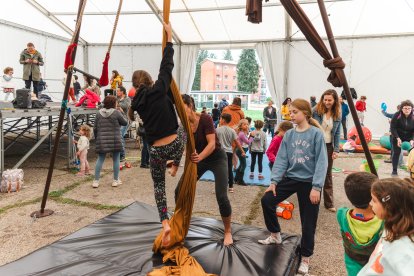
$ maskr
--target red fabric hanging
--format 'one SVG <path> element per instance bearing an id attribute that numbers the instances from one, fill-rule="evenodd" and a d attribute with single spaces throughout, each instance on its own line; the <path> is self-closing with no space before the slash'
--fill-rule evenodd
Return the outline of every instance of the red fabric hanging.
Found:
<path id="1" fill-rule="evenodd" d="M 101 87 L 109 84 L 108 69 L 108 64 L 110 57 L 110 53 L 108 52 L 107 51 L 105 59 L 103 63 L 102 73 L 100 78 L 99 80 L 99 84 Z"/>
<path id="2" fill-rule="evenodd" d="M 78 44 L 70 44 L 68 47 L 67 51 L 65 56 L 64 69 L 68 69 L 69 66 L 73 65 L 73 62 L 72 58 L 73 52 L 77 45 Z"/>

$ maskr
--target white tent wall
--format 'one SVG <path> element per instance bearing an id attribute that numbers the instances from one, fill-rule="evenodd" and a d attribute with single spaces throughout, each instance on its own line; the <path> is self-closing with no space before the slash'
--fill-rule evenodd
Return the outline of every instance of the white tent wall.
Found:
<path id="1" fill-rule="evenodd" d="M 112 70 L 117 70 L 124 78 L 124 85 L 128 90 L 132 85 L 131 81 L 132 73 L 136 70 L 145 70 L 151 75 L 154 80 L 157 78 L 159 70 L 162 54 L 161 45 L 148 45 L 142 46 L 138 45 L 124 46 L 120 46 L 114 45 L 111 50 L 109 65 L 109 73 L 110 75 Z M 105 57 L 108 47 L 99 45 L 95 46 L 88 46 L 88 72 L 97 77 L 101 77 L 102 67 L 102 63 Z M 179 46 L 174 45 L 175 52 L 174 59 L 175 66 L 173 72 L 173 76 L 176 80 L 178 70 L 177 61 L 179 57 Z"/>
<path id="2" fill-rule="evenodd" d="M 388 120 L 380 113 L 380 105 L 383 101 L 389 106 L 388 112 L 395 112 L 397 104 L 406 99 L 414 100 L 414 94 L 412 90 L 412 71 L 409 70 L 414 62 L 414 36 L 392 37 L 337 40 L 338 49 L 346 65 L 345 72 L 350 86 L 355 88 L 359 96 L 363 95 L 367 96 L 367 112 L 365 118 L 365 124 L 373 134 L 376 139 L 390 130 Z M 322 59 L 307 41 L 295 41 L 291 43 L 289 71 L 288 76 L 288 96 L 294 99 L 298 97 L 308 99 L 312 94 L 319 98 L 322 92 L 333 87 L 326 80 L 329 74 L 329 70 L 323 67 Z M 351 116 L 348 116 L 348 126 L 354 125 Z M 343 89 L 334 89 L 340 94 Z"/>
<path id="3" fill-rule="evenodd" d="M 44 66 L 40 67 L 43 78 L 47 83 L 50 96 L 57 100 L 61 99 L 63 92 L 62 78 L 64 77 L 63 68 L 66 51 L 69 41 L 65 39 L 39 32 L 35 32 L 21 28 L 18 25 L 14 26 L 0 23 L 0 37 L 5 38 L 0 45 L 0 68 L 3 75 L 3 69 L 8 66 L 13 67 L 14 71 L 14 78 L 17 88 L 24 88 L 24 81 L 21 79 L 23 74 L 23 65 L 19 64 L 20 52 L 25 49 L 28 42 L 33 42 L 36 48 L 42 55 L 44 59 Z M 83 68 L 83 47 L 79 47 L 77 51 L 76 60 L 76 64 L 79 68 Z"/>

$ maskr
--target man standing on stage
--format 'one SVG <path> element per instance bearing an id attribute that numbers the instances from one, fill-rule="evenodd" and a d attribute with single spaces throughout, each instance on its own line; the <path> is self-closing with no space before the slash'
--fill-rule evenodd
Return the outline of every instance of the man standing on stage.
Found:
<path id="1" fill-rule="evenodd" d="M 39 83 L 40 79 L 40 66 L 44 66 L 43 58 L 40 52 L 37 51 L 33 43 L 29 42 L 26 49 L 21 52 L 20 57 L 20 64 L 23 64 L 23 80 L 25 81 L 25 85 L 26 89 L 31 89 L 31 84 L 33 81 L 33 90 L 38 98 Z"/>

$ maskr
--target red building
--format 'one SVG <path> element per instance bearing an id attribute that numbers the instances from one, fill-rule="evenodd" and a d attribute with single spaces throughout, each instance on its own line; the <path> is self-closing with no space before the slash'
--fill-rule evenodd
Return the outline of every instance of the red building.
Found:
<path id="1" fill-rule="evenodd" d="M 237 84 L 237 62 L 233 61 L 213 59 L 211 58 L 207 58 L 201 63 L 200 90 L 208 92 L 209 91 L 228 91 L 233 94 L 238 91 Z M 267 87 L 262 68 L 260 67 L 258 86 L 258 90 L 257 93 L 251 94 L 250 100 L 257 102 L 262 100 L 266 98 Z M 229 94 L 216 94 L 216 99 L 220 99 L 224 97 L 228 99 L 232 99 Z M 248 91 L 240 91 L 243 92 L 250 92 Z"/>

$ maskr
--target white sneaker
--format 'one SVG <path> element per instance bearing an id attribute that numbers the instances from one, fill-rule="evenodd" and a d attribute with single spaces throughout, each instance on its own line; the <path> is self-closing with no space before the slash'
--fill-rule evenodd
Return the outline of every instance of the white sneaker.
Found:
<path id="1" fill-rule="evenodd" d="M 299 264 L 298 274 L 307 275 L 309 272 L 309 261 L 310 263 L 309 257 L 303 257 L 302 255 L 302 259 L 300 265 Z"/>
<path id="2" fill-rule="evenodd" d="M 93 180 L 92 187 L 94 188 L 98 188 L 99 186 L 99 180 Z"/>
<path id="3" fill-rule="evenodd" d="M 118 180 L 113 180 L 112 187 L 116 187 L 122 184 L 122 182 L 119 178 Z"/>
<path id="4" fill-rule="evenodd" d="M 282 239 L 279 231 L 277 234 L 276 232 L 276 236 L 271 235 L 267 238 L 263 240 L 258 240 L 258 243 L 265 245 L 276 244 L 280 244 L 282 243 Z"/>

